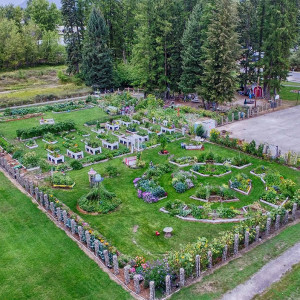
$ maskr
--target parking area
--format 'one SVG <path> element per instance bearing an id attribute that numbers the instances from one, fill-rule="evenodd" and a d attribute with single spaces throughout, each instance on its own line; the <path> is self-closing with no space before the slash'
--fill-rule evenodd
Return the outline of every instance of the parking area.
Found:
<path id="1" fill-rule="evenodd" d="M 220 130 L 225 130 L 231 132 L 230 136 L 242 139 L 248 142 L 254 140 L 258 143 L 267 143 L 271 145 L 278 146 L 282 153 L 286 153 L 291 150 L 295 152 L 300 152 L 300 106 L 278 111 L 261 116 L 226 125 L 218 128 Z"/>

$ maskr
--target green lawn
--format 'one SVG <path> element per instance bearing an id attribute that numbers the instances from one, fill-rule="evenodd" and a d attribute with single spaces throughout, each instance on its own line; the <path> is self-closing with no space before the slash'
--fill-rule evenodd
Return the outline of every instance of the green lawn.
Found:
<path id="1" fill-rule="evenodd" d="M 274 238 L 264 243 L 253 250 L 243 255 L 243 257 L 233 260 L 225 266 L 217 270 L 215 270 L 213 274 L 205 276 L 200 282 L 189 287 L 182 289 L 180 292 L 173 295 L 172 299 L 177 300 L 181 299 L 188 300 L 206 300 L 219 299 L 223 294 L 241 284 L 247 280 L 267 263 L 271 260 L 278 256 L 300 240 L 299 232 L 300 228 L 300 224 L 288 228 Z M 273 285 L 269 292 L 265 295 L 256 299 L 273 299 L 300 299 L 300 290 L 299 286 L 300 280 L 300 265 L 294 268 L 293 272 L 288 274 L 280 283 Z"/>
<path id="2" fill-rule="evenodd" d="M 0 273 L 0 299 L 125 299 L 131 299 L 130 295 L 114 282 L 110 280 L 108 275 L 104 272 L 80 250 L 78 246 L 59 229 L 32 203 L 30 199 L 19 191 L 0 173 L 0 260 L 1 264 Z"/>
<path id="3" fill-rule="evenodd" d="M 201 204 L 199 202 L 188 198 L 194 193 L 196 188 L 190 190 L 182 194 L 177 194 L 171 184 L 171 174 L 167 174 L 161 177 L 160 183 L 168 193 L 168 198 L 153 204 L 147 204 L 137 197 L 137 194 L 132 182 L 134 178 L 139 177 L 143 174 L 144 170 L 134 170 L 128 169 L 122 162 L 122 158 L 92 166 L 96 171 L 103 174 L 107 165 L 113 165 L 118 168 L 120 176 L 116 178 L 106 178 L 103 183 L 108 190 L 115 192 L 122 201 L 121 205 L 117 211 L 105 215 L 95 216 L 81 215 L 85 220 L 92 225 L 93 228 L 99 231 L 115 246 L 123 253 L 131 255 L 143 255 L 149 258 L 160 257 L 167 251 L 173 249 L 178 249 L 180 245 L 196 241 L 198 237 L 204 236 L 211 238 L 215 236 L 221 231 L 231 229 L 234 224 L 228 224 L 216 225 L 185 221 L 160 212 L 159 208 L 163 207 L 168 200 L 173 199 L 179 199 L 189 203 Z M 226 206 L 232 206 L 239 208 L 258 200 L 260 195 L 264 191 L 264 186 L 260 179 L 248 173 L 254 166 L 250 166 L 242 171 L 234 169 L 232 174 L 219 178 L 202 178 L 198 177 L 198 182 L 221 184 L 226 184 L 232 175 L 241 172 L 247 173 L 253 182 L 253 188 L 249 196 L 238 194 L 239 202 L 223 204 Z M 89 191 L 88 175 L 89 167 L 78 171 L 70 171 L 70 176 L 75 179 L 76 185 L 73 190 L 54 190 L 53 193 L 73 210 L 77 212 L 76 205 L 79 198 Z M 285 176 L 294 180 L 300 185 L 300 178 L 298 172 L 283 166 L 273 163 L 263 162 L 258 159 L 251 158 L 253 165 L 258 166 L 262 164 L 273 167 Z M 167 157 L 158 155 L 159 148 L 147 150 L 141 155 L 146 162 L 152 161 L 156 164 L 167 162 Z M 197 155 L 199 151 L 188 151 L 180 149 L 180 140 L 168 145 L 169 152 L 177 156 L 192 155 Z M 226 157 L 232 157 L 239 154 L 234 151 L 210 144 L 205 144 L 206 151 L 211 150 Z M 165 239 L 162 235 L 158 237 L 154 235 L 156 230 L 162 232 L 163 228 L 168 226 L 172 226 L 174 230 L 174 236 L 170 239 Z M 132 230 L 135 225 L 139 226 L 137 233 Z M 185 171 L 191 168 L 186 166 Z"/>
<path id="4" fill-rule="evenodd" d="M 292 86 L 293 85 L 289 86 L 282 86 L 280 92 L 279 91 L 280 99 L 284 100 L 295 101 L 298 99 L 298 94 L 291 91 L 295 91 L 300 90 L 300 85 Z M 300 97 L 299 95 L 299 99 L 300 101 Z"/>
<path id="5" fill-rule="evenodd" d="M 300 264 L 293 266 L 293 269 L 284 276 L 282 278 L 279 282 L 275 283 L 271 286 L 267 292 L 262 295 L 255 298 L 257 300 L 281 300 L 286 299 L 284 300 L 293 299 L 299 299 L 300 297 Z"/>

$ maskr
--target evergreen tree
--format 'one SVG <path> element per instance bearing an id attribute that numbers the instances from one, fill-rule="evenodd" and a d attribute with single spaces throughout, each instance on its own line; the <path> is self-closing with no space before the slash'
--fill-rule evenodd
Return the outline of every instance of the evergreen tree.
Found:
<path id="1" fill-rule="evenodd" d="M 195 6 L 189 19 L 185 30 L 183 34 L 182 41 L 183 48 L 182 55 L 182 72 L 180 84 L 180 88 L 186 93 L 195 91 L 195 89 L 201 85 L 201 76 L 203 75 L 203 71 L 201 59 L 203 55 L 203 29 L 201 21 L 203 17 L 203 5 L 202 1 Z"/>
<path id="2" fill-rule="evenodd" d="M 228 101 L 232 101 L 236 87 L 236 79 L 237 61 L 239 49 L 238 39 L 236 31 L 237 16 L 236 11 L 236 4 L 231 0 L 217 0 L 212 10 L 212 14 L 211 23 L 208 27 L 207 40 L 204 46 L 205 59 L 203 63 L 204 67 L 204 74 L 202 78 L 202 85 L 200 91 L 200 93 L 204 100 L 210 102 L 223 103 Z"/>
<path id="3" fill-rule="evenodd" d="M 266 0 L 266 18 L 265 22 L 269 25 L 265 29 L 265 38 L 263 42 L 264 57 L 262 62 L 263 62 L 264 71 L 263 75 L 264 79 L 264 83 L 265 97 L 269 98 L 272 95 L 276 95 L 280 88 L 281 81 L 285 80 L 287 77 L 289 69 L 289 64 L 290 50 L 292 47 L 297 36 L 297 18 L 298 14 L 297 5 L 297 0 Z"/>
<path id="4" fill-rule="evenodd" d="M 106 24 L 104 18 L 101 13 L 100 10 L 94 7 L 91 12 L 88 23 L 86 32 L 86 36 L 84 41 L 83 58 L 82 69 L 82 73 L 85 79 L 86 84 L 90 86 L 94 85 L 101 89 L 105 88 L 109 88 L 113 87 L 113 67 L 110 50 L 107 44 L 109 40 L 109 32 Z"/>
<path id="5" fill-rule="evenodd" d="M 80 67 L 82 60 L 82 49 L 84 29 L 84 5 L 83 0 L 62 0 L 62 7 L 61 9 L 64 26 L 64 39 L 66 44 L 67 58 L 66 62 L 68 67 L 67 72 L 75 74 L 79 73 Z"/>

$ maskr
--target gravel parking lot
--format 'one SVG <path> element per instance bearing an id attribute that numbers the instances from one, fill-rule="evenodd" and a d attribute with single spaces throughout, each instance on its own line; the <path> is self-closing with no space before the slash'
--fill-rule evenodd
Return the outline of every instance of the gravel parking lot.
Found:
<path id="1" fill-rule="evenodd" d="M 271 113 L 250 119 L 248 119 L 223 126 L 218 128 L 220 130 L 225 130 L 231 132 L 230 136 L 242 139 L 248 142 L 254 140 L 258 143 L 269 143 L 267 144 L 278 146 L 282 153 L 285 153 L 291 150 L 296 152 L 300 152 L 300 106 L 299 106 Z"/>

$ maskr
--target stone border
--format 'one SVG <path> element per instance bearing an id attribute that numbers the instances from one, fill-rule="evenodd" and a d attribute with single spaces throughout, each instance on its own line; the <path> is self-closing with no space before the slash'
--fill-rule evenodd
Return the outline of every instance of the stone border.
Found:
<path id="1" fill-rule="evenodd" d="M 42 141 L 48 144 L 55 144 L 59 142 L 57 141 L 50 142 L 43 139 L 42 140 Z"/>
<path id="2" fill-rule="evenodd" d="M 252 163 L 250 163 L 245 165 L 238 167 L 240 166 L 237 166 L 230 164 L 230 166 L 236 169 L 239 169 L 240 170 L 248 167 L 252 165 Z"/>

